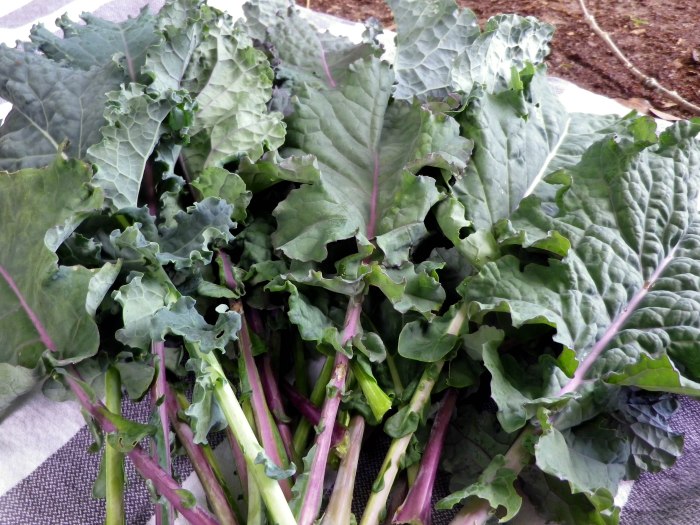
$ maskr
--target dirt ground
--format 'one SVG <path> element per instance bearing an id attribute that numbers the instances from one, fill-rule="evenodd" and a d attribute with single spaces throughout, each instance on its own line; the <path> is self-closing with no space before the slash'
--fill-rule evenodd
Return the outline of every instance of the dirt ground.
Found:
<path id="1" fill-rule="evenodd" d="M 637 67 L 669 89 L 676 91 L 692 103 L 700 105 L 700 13 L 698 0 L 586 0 L 589 10 L 604 30 L 610 34 L 619 47 Z M 602 39 L 593 32 L 585 21 L 578 0 L 458 0 L 459 4 L 473 9 L 482 23 L 491 16 L 502 13 L 515 13 L 534 16 L 555 25 L 556 30 L 548 63 L 550 74 L 572 81 L 585 88 L 622 101 L 638 110 L 650 109 L 684 117 L 694 116 L 659 93 L 646 87 L 612 53 Z M 310 0 L 310 8 L 360 22 L 374 15 L 388 28 L 393 24 L 391 12 L 382 0 Z"/>

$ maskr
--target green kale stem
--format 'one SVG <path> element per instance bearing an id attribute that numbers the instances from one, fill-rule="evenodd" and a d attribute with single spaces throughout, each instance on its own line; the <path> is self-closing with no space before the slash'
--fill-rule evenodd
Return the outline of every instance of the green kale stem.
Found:
<path id="1" fill-rule="evenodd" d="M 152 341 L 151 349 L 156 367 L 156 377 L 152 389 L 153 402 L 157 412 L 160 425 L 159 432 L 154 438 L 153 456 L 167 473 L 172 471 L 172 463 L 170 445 L 170 427 L 168 411 L 166 404 L 166 394 L 168 387 L 165 366 L 165 346 L 164 341 Z M 174 515 L 172 505 L 167 501 L 157 505 L 155 516 L 156 525 L 172 525 L 174 521 Z"/>
<path id="2" fill-rule="evenodd" d="M 198 477 L 206 495 L 211 509 L 222 524 L 238 525 L 240 520 L 235 513 L 220 481 L 220 477 L 216 473 L 211 461 L 214 457 L 208 457 L 203 446 L 194 442 L 194 434 L 190 426 L 179 418 L 180 407 L 176 395 L 168 385 L 167 387 L 164 404 L 167 410 L 170 421 L 180 442 L 191 461 L 194 470 Z"/>
<path id="3" fill-rule="evenodd" d="M 115 449 L 111 444 L 107 443 L 105 447 L 106 498 L 106 510 L 105 525 L 125 525 L 124 495 L 125 482 L 124 463 L 124 454 Z M 111 365 L 107 370 L 105 376 L 105 403 L 108 410 L 121 416 L 121 401 L 122 397 L 120 376 L 118 370 Z"/>
<path id="4" fill-rule="evenodd" d="M 264 463 L 256 460 L 266 455 L 265 451 L 259 443 L 251 426 L 248 421 L 232 388 L 228 381 L 217 381 L 214 387 L 214 394 L 234 437 L 244 456 L 249 476 L 253 478 L 266 506 L 273 522 L 277 525 L 297 525 L 287 500 L 278 482 L 266 475 Z M 226 377 L 224 372 L 214 352 L 202 353 L 196 345 L 189 345 L 190 352 L 199 359 L 203 361 L 220 377 Z"/>
<path id="5" fill-rule="evenodd" d="M 360 525 L 379 525 L 385 512 L 388 498 L 397 475 L 399 471 L 401 459 L 405 454 L 413 433 L 393 440 L 387 453 L 377 478 L 374 484 L 375 490 L 371 494 L 364 511 Z M 432 390 L 446 361 L 442 360 L 431 364 L 426 367 L 413 394 L 409 403 L 409 411 L 420 414 L 429 402 Z M 466 305 L 463 305 L 457 312 L 446 330 L 447 334 L 459 335 L 467 318 Z"/>
<path id="6" fill-rule="evenodd" d="M 336 352 L 333 371 L 326 389 L 326 398 L 323 405 L 319 424 L 320 432 L 317 436 L 315 444 L 316 450 L 309 471 L 308 483 L 304 495 L 298 518 L 299 525 L 312 525 L 319 512 L 323 493 L 325 473 L 332 440 L 333 431 L 346 381 L 349 365 L 349 358 L 341 352 Z M 341 338 L 341 345 L 345 345 L 349 342 L 359 333 L 362 304 L 364 295 L 352 297 L 348 305 Z"/>
<path id="7" fill-rule="evenodd" d="M 353 493 L 365 426 L 365 419 L 361 416 L 355 415 L 350 422 L 349 431 L 348 449 L 340 464 L 333 490 L 322 520 L 320 525 L 333 525 L 351 523 L 351 509 Z"/>
<path id="8" fill-rule="evenodd" d="M 132 462 L 141 476 L 152 482 L 157 492 L 173 504 L 176 510 L 192 525 L 218 525 L 218 521 L 205 509 L 197 504 L 191 506 L 183 496 L 181 487 L 171 476 L 156 463 L 144 449 L 137 444 L 133 449 L 126 454 Z M 106 415 L 108 409 L 98 401 L 92 401 L 91 397 L 84 389 L 79 381 L 69 373 L 64 376 L 69 387 L 85 411 L 96 421 L 103 431 L 110 433 L 118 431 L 115 426 Z"/>
<path id="9" fill-rule="evenodd" d="M 325 397 L 326 387 L 330 380 L 334 367 L 334 360 L 327 357 L 309 398 L 310 403 L 317 407 L 321 405 Z M 296 452 L 300 457 L 306 455 L 306 448 L 311 430 L 313 425 L 318 423 L 313 423 L 308 418 L 300 420 L 295 431 L 293 439 L 293 445 Z M 286 384 L 282 385 L 286 390 Z M 319 420 L 320 418 L 320 410 L 319 412 Z"/>
<path id="10" fill-rule="evenodd" d="M 374 489 L 371 494 L 364 511 L 360 525 L 379 525 L 385 512 L 386 504 L 394 482 L 399 471 L 401 459 L 405 454 L 413 434 L 412 432 L 404 436 L 394 439 L 391 444 L 374 485 Z M 430 395 L 444 365 L 444 360 L 428 365 L 424 371 L 409 404 L 409 411 L 417 413 L 421 413 L 426 405 L 430 402 Z"/>
<path id="11" fill-rule="evenodd" d="M 457 396 L 457 390 L 451 387 L 445 394 L 433 424 L 428 443 L 422 456 L 417 477 L 412 485 L 404 502 L 395 513 L 392 524 L 430 525 L 431 521 L 432 507 L 431 502 L 435 480 L 447 430 L 456 404 Z"/>
<path id="12" fill-rule="evenodd" d="M 254 480 L 249 476 L 246 489 L 248 494 L 247 503 L 246 525 L 264 525 L 264 513 L 262 497 Z M 250 397 L 242 400 L 241 407 L 249 424 L 254 427 L 255 423 L 255 419 L 250 401 Z"/>

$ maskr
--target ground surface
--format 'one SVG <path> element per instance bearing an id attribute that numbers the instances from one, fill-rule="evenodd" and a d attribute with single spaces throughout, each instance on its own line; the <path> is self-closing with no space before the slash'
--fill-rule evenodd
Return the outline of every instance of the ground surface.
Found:
<path id="1" fill-rule="evenodd" d="M 700 106 L 700 11 L 695 0 L 586 0 L 589 9 L 602 28 L 609 33 L 620 48 L 636 66 L 647 74 L 656 78 L 668 89 L 678 91 L 683 97 Z M 584 19 L 578 0 L 457 0 L 460 4 L 470 8 L 478 15 L 482 23 L 492 15 L 503 13 L 515 13 L 534 16 L 555 25 L 556 31 L 548 63 L 550 74 L 570 80 L 585 88 L 622 101 L 639 110 L 648 109 L 649 104 L 655 110 L 685 117 L 694 116 L 654 90 L 646 88 L 612 53 L 600 37 L 594 34 Z M 383 0 L 310 0 L 310 8 L 353 20 L 362 21 L 372 16 L 379 18 L 387 28 L 393 24 L 391 13 Z"/>

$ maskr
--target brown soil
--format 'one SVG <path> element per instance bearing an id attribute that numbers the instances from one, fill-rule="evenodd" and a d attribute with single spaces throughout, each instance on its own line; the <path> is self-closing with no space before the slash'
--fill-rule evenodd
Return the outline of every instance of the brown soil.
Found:
<path id="1" fill-rule="evenodd" d="M 690 6 L 698 0 L 587 0 L 588 9 L 604 30 L 610 34 L 618 46 L 637 67 L 669 89 L 674 90 L 694 104 L 700 105 L 700 33 L 697 29 L 700 18 L 696 9 Z M 471 8 L 479 17 L 482 23 L 491 16 L 501 13 L 515 13 L 534 16 L 555 25 L 556 31 L 548 61 L 550 74 L 564 78 L 590 90 L 624 101 L 637 110 L 643 110 L 650 105 L 656 110 L 685 117 L 693 116 L 663 95 L 643 85 L 609 49 L 604 41 L 592 31 L 584 19 L 578 0 L 458 0 L 460 4 Z M 393 23 L 391 12 L 382 0 L 310 0 L 310 8 L 353 20 L 362 21 L 372 16 L 377 18 L 387 27 L 391 28 Z"/>

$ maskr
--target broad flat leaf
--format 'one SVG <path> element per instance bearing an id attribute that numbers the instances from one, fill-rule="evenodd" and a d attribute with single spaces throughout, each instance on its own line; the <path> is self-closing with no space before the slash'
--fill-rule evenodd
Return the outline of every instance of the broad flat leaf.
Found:
<path id="1" fill-rule="evenodd" d="M 526 199 L 512 218 L 510 236 L 527 246 L 556 247 L 563 261 L 551 259 L 546 267 L 530 263 L 522 271 L 517 260 L 508 256 L 487 265 L 479 276 L 466 281 L 463 292 L 471 304 L 471 313 L 494 311 L 510 312 L 515 327 L 527 323 L 542 323 L 557 327 L 554 339 L 573 351 L 581 364 L 576 382 L 585 374 L 596 378 L 612 373 L 611 381 L 648 389 L 697 393 L 700 370 L 695 350 L 700 334 L 700 222 L 697 201 L 700 161 L 700 146 L 696 140 L 700 122 L 681 123 L 664 132 L 653 146 L 653 121 L 639 120 L 631 123 L 627 133 L 595 143 L 584 155 L 580 163 L 550 180 L 563 185 L 558 195 L 554 215 L 535 198 Z M 569 241 L 551 244 L 552 230 L 562 233 Z"/>
<path id="2" fill-rule="evenodd" d="M 86 301 L 86 311 L 93 317 L 95 316 L 98 308 L 116 280 L 120 273 L 122 266 L 122 260 L 119 260 L 115 263 L 105 262 L 102 267 L 96 270 L 90 281 Z"/>
<path id="3" fill-rule="evenodd" d="M 418 266 L 407 262 L 396 268 L 387 268 L 374 263 L 366 279 L 368 283 L 379 288 L 391 302 L 397 311 L 405 313 L 411 310 L 419 312 L 429 317 L 438 310 L 445 299 L 445 292 L 438 280 L 435 270 L 439 269 L 439 265 L 422 263 Z"/>
<path id="4" fill-rule="evenodd" d="M 627 463 L 627 477 L 636 480 L 642 472 L 656 472 L 672 466 L 680 456 L 683 451 L 684 439 L 682 435 L 672 430 L 670 426 L 671 418 L 679 406 L 679 401 L 675 396 L 624 389 L 626 395 L 618 396 L 619 409 L 612 416 L 619 421 L 620 433 L 625 432 L 630 443 L 630 456 Z"/>
<path id="5" fill-rule="evenodd" d="M 159 242 L 161 252 L 157 255 L 161 264 L 174 263 L 176 269 L 191 267 L 197 260 L 206 263 L 211 261 L 213 243 L 224 244 L 233 238 L 230 231 L 235 225 L 231 220 L 232 209 L 231 205 L 217 198 L 210 197 L 196 203 L 185 212 L 181 212 L 174 216 L 175 225 L 163 230 Z"/>
<path id="6" fill-rule="evenodd" d="M 200 65 L 194 63 L 194 58 L 200 45 L 204 39 L 203 31 L 207 23 L 215 22 L 214 12 L 201 8 L 202 4 L 199 0 L 176 0 L 165 4 L 158 14 L 156 24 L 162 35 L 160 41 L 148 50 L 144 66 L 144 73 L 152 79 L 148 87 L 165 97 L 169 92 L 179 90 L 199 72 Z"/>
<path id="7" fill-rule="evenodd" d="M 39 379 L 39 375 L 36 370 L 2 362 L 0 365 L 0 417 L 12 404 L 19 397 L 33 389 Z"/>
<path id="8" fill-rule="evenodd" d="M 432 98 L 442 98 L 452 91 L 452 70 L 458 57 L 466 51 L 480 33 L 477 19 L 473 12 L 467 9 L 459 9 L 455 0 L 441 0 L 429 3 L 422 0 L 390 0 L 387 2 L 393 13 L 397 30 L 395 67 L 397 84 L 393 95 L 398 99 L 409 99 L 415 96 L 421 100 Z"/>
<path id="9" fill-rule="evenodd" d="M 231 217 L 235 221 L 241 221 L 245 220 L 247 207 L 252 197 L 252 192 L 247 190 L 246 185 L 239 175 L 232 173 L 225 169 L 212 167 L 213 168 L 206 168 L 192 184 L 200 194 L 201 199 L 212 197 L 224 200 L 233 207 Z"/>
<path id="10" fill-rule="evenodd" d="M 13 171 L 28 167 L 40 167 L 52 164 L 61 144 L 68 140 L 68 147 L 63 150 L 70 156 L 84 158 L 87 148 L 101 140 L 100 129 L 104 122 L 103 116 L 106 93 L 118 88 L 123 78 L 116 65 L 112 64 L 86 71 L 65 66 L 39 55 L 14 49 L 0 45 L 0 97 L 12 103 L 13 107 L 0 128 L 0 170 Z"/>
<path id="11" fill-rule="evenodd" d="M 84 23 L 74 23 L 65 14 L 57 20 L 57 25 L 63 32 L 63 37 L 59 37 L 40 24 L 32 29 L 30 38 L 46 56 L 53 60 L 64 63 L 71 67 L 87 70 L 95 66 L 102 66 L 112 61 L 114 56 L 120 61 L 128 79 L 135 82 L 139 79 L 146 54 L 150 46 L 156 43 L 158 38 L 156 33 L 154 16 L 149 13 L 148 7 L 144 7 L 138 16 L 118 23 L 101 19 L 90 13 L 83 13 L 80 17 Z"/>
<path id="12" fill-rule="evenodd" d="M 316 159 L 313 155 L 295 156 L 282 158 L 277 151 L 266 153 L 254 163 L 247 157 L 241 158 L 237 173 L 245 182 L 247 189 L 253 192 L 258 192 L 279 182 L 285 180 L 298 183 L 309 183 L 316 182 L 320 179 L 320 175 Z"/>
<path id="13" fill-rule="evenodd" d="M 472 222 L 466 219 L 466 212 L 463 204 L 454 195 L 450 196 L 438 205 L 435 215 L 442 232 L 450 241 L 458 252 L 475 266 L 479 267 L 485 263 L 497 259 L 500 255 L 500 249 L 492 232 L 488 229 L 481 229 L 472 233 Z"/>
<path id="14" fill-rule="evenodd" d="M 345 351 L 340 344 L 340 334 L 337 325 L 323 309 L 313 304 L 304 294 L 299 292 L 298 288 L 290 281 L 284 281 L 283 284 L 276 285 L 271 282 L 270 291 L 289 292 L 288 305 L 289 309 L 287 313 L 290 322 L 296 325 L 300 335 L 303 340 L 316 342 L 319 346 L 323 344 L 337 351 Z"/>
<path id="15" fill-rule="evenodd" d="M 275 280 L 271 282 L 271 286 L 282 285 L 286 279 L 295 283 L 322 288 L 337 294 L 341 294 L 350 297 L 362 292 L 364 285 L 361 276 L 344 275 L 324 276 L 322 272 L 318 270 L 313 263 L 300 263 L 293 260 L 288 271 L 278 276 Z"/>
<path id="16" fill-rule="evenodd" d="M 495 456 L 505 454 L 516 435 L 505 433 L 488 405 L 482 404 L 476 405 L 463 403 L 457 405 L 456 410 L 446 437 L 440 467 L 450 475 L 450 491 L 458 490 L 476 481 Z M 470 446 L 465 446 L 465 442 L 469 442 Z"/>
<path id="17" fill-rule="evenodd" d="M 451 83 L 454 88 L 469 94 L 475 85 L 481 85 L 490 93 L 504 89 L 512 82 L 512 75 L 527 65 L 538 65 L 542 63 L 549 52 L 549 44 L 555 28 L 532 17 L 522 17 L 518 15 L 498 15 L 489 19 L 483 31 L 464 52 L 457 57 L 453 65 Z"/>
<path id="18" fill-rule="evenodd" d="M 77 161 L 66 161 L 56 157 L 52 165 L 43 169 L 28 169 L 13 173 L 0 173 L 0 236 L 3 248 L 0 252 L 0 338 L 3 342 L 0 351 L 0 362 L 6 367 L 22 367 L 33 369 L 40 365 L 40 357 L 48 347 L 57 361 L 74 362 L 96 353 L 99 341 L 97 328 L 86 308 L 86 299 L 92 272 L 82 267 L 58 267 L 56 254 L 44 244 L 47 231 L 61 225 L 63 238 L 68 236 L 86 214 L 101 207 L 103 195 L 88 184 L 92 174 L 89 166 Z M 17 370 L 17 379 L 8 383 L 13 386 L 5 393 L 10 397 L 30 384 L 31 379 L 26 371 Z M 0 405 L 5 405 L 11 400 L 2 398 Z M 40 333 L 36 323 L 40 324 L 44 333 Z M 33 323 L 30 313 L 38 320 Z"/>
<path id="19" fill-rule="evenodd" d="M 158 142 L 168 129 L 176 134 L 185 133 L 192 117 L 191 100 L 183 88 L 190 78 L 199 74 L 199 64 L 192 64 L 196 52 L 202 41 L 205 22 L 213 22 L 212 12 L 197 8 L 200 4 L 195 0 L 180 0 L 167 4 L 158 15 L 157 25 L 161 33 L 160 41 L 148 50 L 142 69 L 150 85 L 132 84 L 109 94 L 109 101 L 105 113 L 108 125 L 102 129 L 103 141 L 90 149 L 89 155 L 97 167 L 96 182 L 105 188 L 108 197 L 117 209 L 136 205 L 140 187 L 148 159 L 158 145 L 157 160 L 165 165 L 168 174 L 174 175 L 174 166 L 181 149 L 178 144 Z"/>
<path id="20" fill-rule="evenodd" d="M 569 484 L 545 473 L 533 466 L 525 468 L 519 475 L 520 485 L 525 494 L 535 506 L 541 517 L 554 523 L 566 523 L 572 525 L 620 525 L 620 514 L 619 509 L 608 509 L 603 513 L 599 512 L 586 496 L 580 493 L 572 494 Z"/>
<path id="21" fill-rule="evenodd" d="M 122 305 L 122 316 L 124 327 L 116 332 L 116 339 L 127 346 L 144 350 L 150 350 L 151 342 L 151 319 L 160 309 L 172 303 L 176 298 L 169 286 L 154 276 L 135 273 L 131 275 L 130 281 L 113 294 L 114 300 Z"/>
<path id="22" fill-rule="evenodd" d="M 276 64 L 277 76 L 291 80 L 295 83 L 304 83 L 320 88 L 335 88 L 343 84 L 349 72 L 348 66 L 354 62 L 376 54 L 375 46 L 365 43 L 356 44 L 344 37 L 334 35 L 329 32 L 321 32 L 305 18 L 299 15 L 296 9 L 290 8 L 284 17 L 280 17 L 268 28 L 268 40 L 273 46 L 278 63 Z"/>
<path id="23" fill-rule="evenodd" d="M 535 445 L 535 455 L 537 466 L 546 473 L 568 482 L 573 494 L 584 493 L 599 512 L 613 507 L 613 500 L 619 482 L 624 478 L 626 470 L 625 464 L 630 446 L 601 421 L 596 421 L 572 431 L 568 430 L 562 432 L 545 422 L 542 434 Z M 540 420 L 544 422 L 544 416 L 540 416 Z"/>
<path id="24" fill-rule="evenodd" d="M 498 522 L 504 522 L 513 518 L 519 511 L 523 500 L 513 485 L 517 477 L 513 471 L 505 466 L 504 456 L 499 455 L 494 457 L 477 481 L 463 489 L 449 495 L 438 502 L 436 506 L 439 509 L 450 509 L 468 497 L 476 497 L 487 500 L 492 508 L 497 509 L 502 507 L 505 511 L 505 515 Z"/>
<path id="25" fill-rule="evenodd" d="M 180 134 L 187 124 L 176 120 L 177 114 L 186 119 L 191 119 L 191 102 L 188 94 L 183 91 L 183 86 L 190 76 L 199 74 L 197 66 L 191 66 L 195 53 L 203 38 L 204 24 L 202 10 L 195 8 L 200 4 L 194 0 L 181 0 L 167 4 L 158 15 L 157 24 L 160 34 L 160 41 L 156 40 L 149 49 L 144 49 L 143 72 L 150 85 L 132 84 L 110 94 L 104 116 L 108 124 L 102 130 L 103 140 L 89 150 L 89 157 L 97 167 L 96 182 L 104 187 L 109 200 L 116 209 L 136 206 L 142 179 L 147 162 L 167 128 Z M 180 149 L 178 145 L 169 144 L 168 149 L 161 143 L 158 153 L 158 160 L 166 164 L 171 174 Z"/>
<path id="26" fill-rule="evenodd" d="M 261 157 L 266 149 L 273 150 L 282 145 L 285 135 L 285 127 L 280 113 L 267 111 L 266 103 L 271 98 L 273 73 L 264 53 L 252 47 L 250 40 L 241 32 L 233 28 L 231 20 L 225 19 L 215 26 L 211 25 L 206 41 L 201 45 L 210 49 L 208 56 L 214 56 L 214 62 L 207 65 L 212 69 L 200 72 L 204 79 L 198 86 L 188 88 L 197 92 L 196 101 L 198 108 L 191 133 L 200 135 L 194 138 L 194 151 L 189 157 L 196 171 L 207 166 L 220 166 L 233 159 L 245 155 L 254 161 Z"/>
<path id="27" fill-rule="evenodd" d="M 147 87 L 132 82 L 129 86 L 109 93 L 104 114 L 107 124 L 101 131 L 103 138 L 101 142 L 89 148 L 86 156 L 98 168 L 93 182 L 103 188 L 106 196 L 115 209 L 136 206 L 139 191 L 147 160 L 153 151 L 163 131 L 163 121 L 174 105 L 172 101 L 156 98 L 147 92 Z"/>
<path id="28" fill-rule="evenodd" d="M 170 334 L 180 336 L 189 344 L 196 344 L 202 352 L 223 351 L 227 344 L 236 339 L 236 335 L 241 326 L 240 314 L 221 307 L 217 308 L 218 316 L 214 325 L 208 323 L 201 314 L 197 311 L 194 298 L 184 296 L 179 298 L 174 302 L 156 312 L 150 322 L 151 340 L 165 340 L 166 336 Z"/>
<path id="29" fill-rule="evenodd" d="M 430 321 L 422 320 L 411 321 L 402 326 L 398 342 L 398 353 L 405 358 L 422 362 L 436 362 L 443 359 L 456 348 L 459 338 L 458 334 L 448 333 L 457 313 L 457 308 L 453 306 L 445 314 Z"/>
<path id="30" fill-rule="evenodd" d="M 570 119 L 547 85 L 543 70 L 529 72 L 525 84 L 494 95 L 482 91 L 475 95 L 460 120 L 466 136 L 474 141 L 474 152 L 464 177 L 456 181 L 453 187 L 454 196 L 464 205 L 467 220 L 476 229 L 489 229 L 498 221 L 509 216 L 516 209 L 523 198 L 534 190 L 543 176 L 549 174 L 554 167 L 550 165 L 567 136 Z"/>
<path id="31" fill-rule="evenodd" d="M 294 4 L 291 0 L 267 0 L 265 1 L 251 1 L 243 4 L 243 10 L 246 21 L 245 26 L 246 30 L 250 36 L 262 42 L 266 41 L 268 28 L 269 28 L 279 21 L 279 17 L 284 15 L 288 9 L 293 8 Z"/>
<path id="32" fill-rule="evenodd" d="M 138 400 L 142 398 L 148 390 L 152 383 L 155 375 L 155 368 L 149 364 L 139 361 L 134 360 L 130 361 L 117 361 L 114 365 L 119 371 L 121 383 L 126 390 L 130 400 Z"/>
<path id="33" fill-rule="evenodd" d="M 289 257 L 304 261 L 321 261 L 326 257 L 326 243 L 355 236 L 359 239 L 379 239 L 389 249 L 399 249 L 398 255 L 388 254 L 394 264 L 399 264 L 406 258 L 409 246 L 418 241 L 426 231 L 422 222 L 428 210 L 439 198 L 433 180 L 410 174 L 422 166 L 436 162 L 445 143 L 454 151 L 453 143 L 461 141 L 463 162 L 469 157 L 470 145 L 457 135 L 438 144 L 426 141 L 421 132 L 424 126 L 437 127 L 444 125 L 457 133 L 457 128 L 448 120 L 437 123 L 430 112 L 419 107 L 397 102 L 387 107 L 393 78 L 388 65 L 374 58 L 354 63 L 345 83 L 337 90 L 318 90 L 307 85 L 299 92 L 297 106 L 289 121 L 288 141 L 292 153 L 313 154 L 317 157 L 321 174 L 321 182 L 296 189 L 274 211 L 279 226 L 273 237 L 273 243 Z"/>

